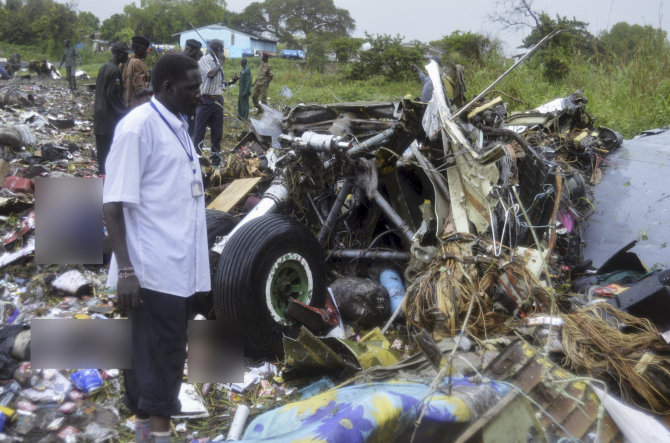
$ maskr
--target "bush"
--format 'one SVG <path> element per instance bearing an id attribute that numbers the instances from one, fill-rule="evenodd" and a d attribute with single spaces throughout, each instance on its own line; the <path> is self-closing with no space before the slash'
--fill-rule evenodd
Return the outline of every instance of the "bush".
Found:
<path id="1" fill-rule="evenodd" d="M 358 38 L 340 37 L 332 40 L 329 45 L 330 50 L 334 52 L 336 60 L 340 63 L 347 63 L 356 59 L 359 57 L 361 50 L 360 50 L 363 40 Z"/>
<path id="2" fill-rule="evenodd" d="M 359 60 L 353 64 L 350 74 L 351 79 L 362 80 L 378 75 L 380 75 L 391 81 L 405 80 L 416 77 L 411 68 L 412 64 L 420 64 L 422 60 L 422 53 L 418 46 L 410 47 L 406 47 L 402 45 L 402 37 L 398 35 L 394 37 L 387 35 L 378 35 L 374 37 L 366 33 L 366 36 L 372 47 L 371 49 L 361 52 Z"/>
<path id="3" fill-rule="evenodd" d="M 327 62 L 327 36 L 315 35 L 310 34 L 305 40 L 306 56 L 306 63 L 309 70 L 316 72 L 323 73 Z"/>

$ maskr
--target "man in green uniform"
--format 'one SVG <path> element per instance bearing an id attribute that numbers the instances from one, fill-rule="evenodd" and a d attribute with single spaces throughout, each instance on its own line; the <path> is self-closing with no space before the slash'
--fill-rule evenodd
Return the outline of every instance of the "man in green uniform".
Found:
<path id="1" fill-rule="evenodd" d="M 260 102 L 267 104 L 267 95 L 269 84 L 273 77 L 273 73 L 271 65 L 268 62 L 269 57 L 267 53 L 263 53 L 262 58 L 262 62 L 259 68 L 259 72 L 256 80 L 254 83 L 254 89 L 252 98 L 254 104 L 257 109 L 257 113 L 262 113 L 263 110 L 259 102 L 259 96 L 260 98 Z"/>
<path id="2" fill-rule="evenodd" d="M 76 76 L 75 78 L 77 58 L 79 59 L 79 63 L 81 64 L 81 57 L 77 50 L 70 45 L 70 40 L 64 40 L 64 46 L 65 46 L 62 58 L 60 64 L 59 69 L 61 69 L 64 63 L 66 67 L 67 78 L 71 92 L 77 90 L 76 81 Z"/>
<path id="3" fill-rule="evenodd" d="M 239 118 L 245 121 L 248 121 L 249 109 L 249 99 L 251 87 L 251 74 L 250 69 L 247 65 L 247 59 L 242 57 L 241 64 L 242 69 L 239 76 L 239 86 L 238 109 L 238 114 Z"/>
<path id="4" fill-rule="evenodd" d="M 120 65 L 128 61 L 128 55 L 131 51 L 125 43 L 116 43 L 111 47 L 112 59 L 100 68 L 96 82 L 96 86 L 94 118 L 94 128 L 98 165 L 98 175 L 105 175 L 105 162 L 111 146 L 114 132 L 117 123 L 128 111 L 123 99 L 123 89 L 121 81 L 121 72 Z"/>

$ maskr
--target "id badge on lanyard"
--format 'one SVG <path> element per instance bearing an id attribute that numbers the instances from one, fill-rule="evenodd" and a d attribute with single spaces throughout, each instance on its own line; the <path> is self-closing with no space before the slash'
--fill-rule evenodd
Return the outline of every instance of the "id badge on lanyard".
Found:
<path id="1" fill-rule="evenodd" d="M 204 194 L 202 182 L 196 179 L 195 178 L 191 185 L 192 196 L 195 198 L 202 196 Z"/>
<path id="2" fill-rule="evenodd" d="M 203 196 L 204 193 L 202 181 L 198 179 L 197 174 L 197 169 L 195 161 L 193 155 L 191 151 L 190 140 L 188 140 L 189 148 L 188 150 L 182 141 L 182 140 L 158 109 L 153 102 L 150 102 L 151 105 L 161 118 L 163 121 L 173 133 L 181 145 L 184 151 L 189 158 L 190 162 L 191 169 L 193 174 L 193 180 L 191 183 L 191 192 L 193 197 L 196 198 Z"/>

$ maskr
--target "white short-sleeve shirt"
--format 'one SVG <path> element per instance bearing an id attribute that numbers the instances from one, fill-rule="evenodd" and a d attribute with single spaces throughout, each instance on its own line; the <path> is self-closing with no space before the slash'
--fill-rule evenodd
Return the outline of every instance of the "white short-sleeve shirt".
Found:
<path id="1" fill-rule="evenodd" d="M 127 246 L 130 259 L 142 288 L 183 297 L 210 290 L 210 276 L 204 201 L 204 196 L 193 197 L 193 181 L 199 181 L 202 190 L 202 180 L 198 159 L 188 134 L 186 122 L 171 112 L 154 97 L 151 101 L 134 109 L 117 124 L 109 154 L 105 164 L 106 174 L 103 193 L 103 203 L 123 202 Z M 107 283 L 107 287 L 116 287 L 118 268 L 116 258 L 112 256 Z M 192 163 L 184 147 L 189 149 L 194 159 Z M 161 113 L 174 132 L 168 126 L 160 115 Z M 194 175 L 192 165 L 197 169 Z"/>

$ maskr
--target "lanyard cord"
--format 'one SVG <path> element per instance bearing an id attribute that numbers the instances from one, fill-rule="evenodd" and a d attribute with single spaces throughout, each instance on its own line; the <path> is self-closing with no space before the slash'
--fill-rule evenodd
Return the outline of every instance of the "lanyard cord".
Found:
<path id="1" fill-rule="evenodd" d="M 196 171 L 194 159 L 190 142 L 188 143 L 189 147 L 187 149 L 183 142 L 177 133 L 160 111 L 158 109 L 152 101 L 150 104 L 158 114 L 164 122 L 172 132 L 180 143 L 181 146 L 191 162 L 192 171 L 194 175 L 196 175 Z"/>

